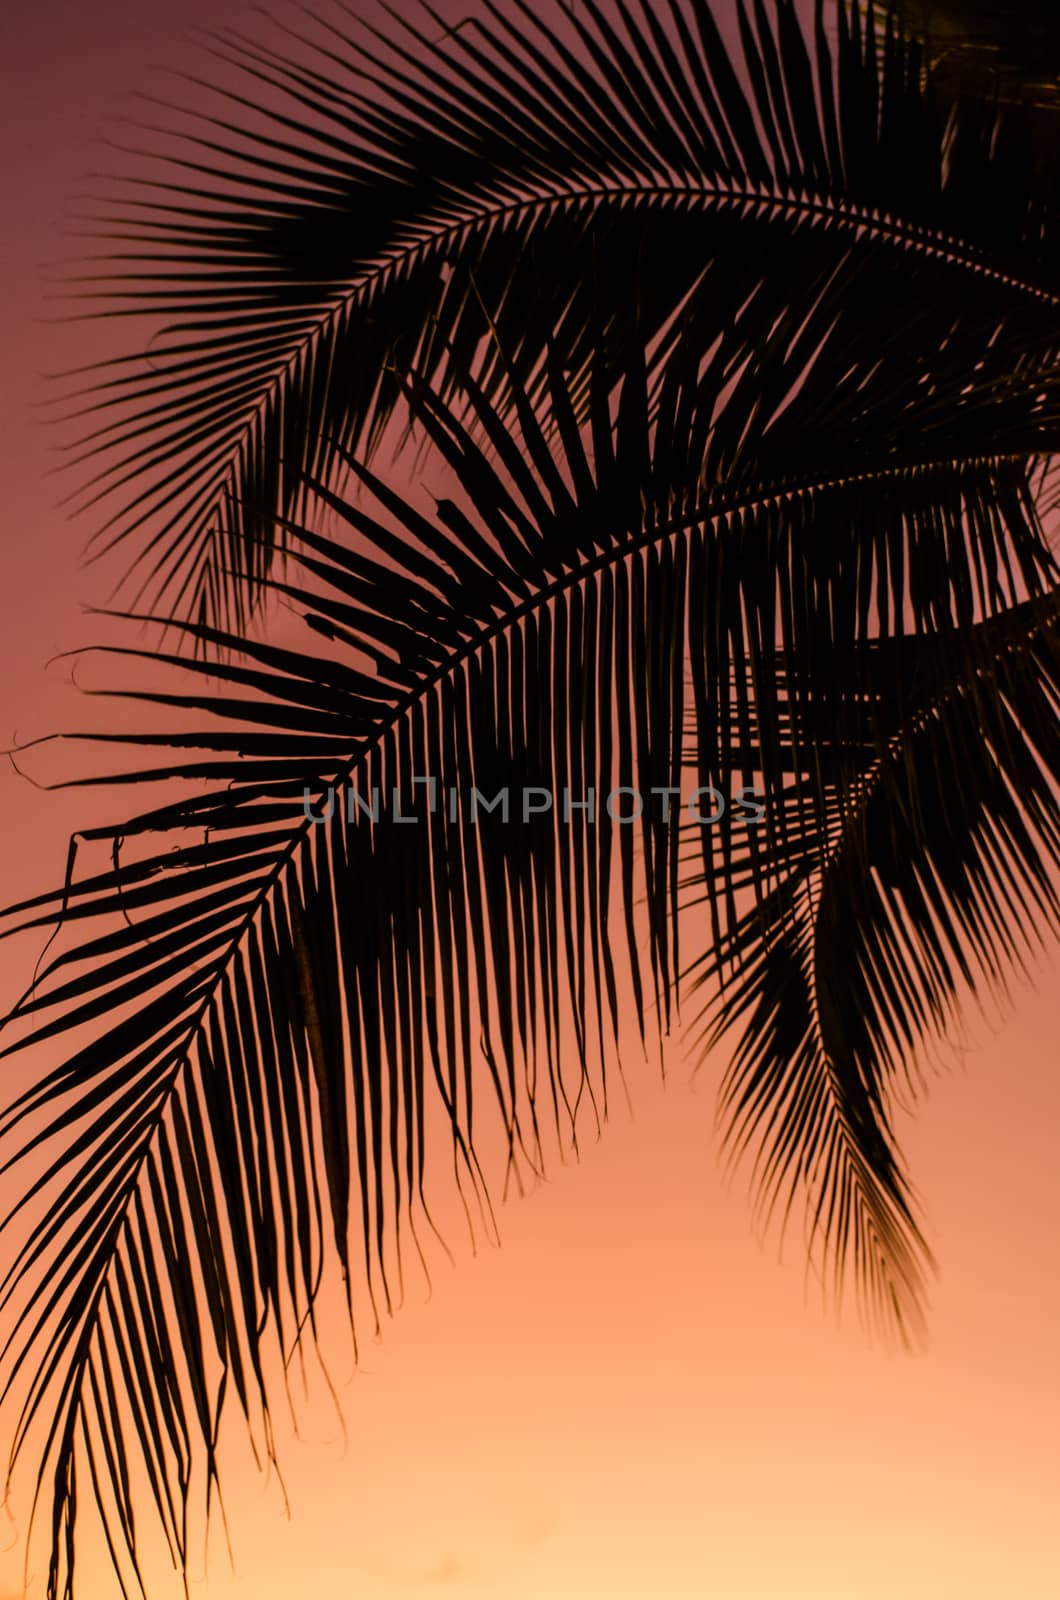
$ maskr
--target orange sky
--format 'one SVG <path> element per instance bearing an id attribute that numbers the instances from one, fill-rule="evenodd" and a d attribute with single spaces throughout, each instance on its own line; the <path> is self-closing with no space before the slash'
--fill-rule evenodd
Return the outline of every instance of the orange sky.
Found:
<path id="1" fill-rule="evenodd" d="M 630 1126 L 619 1097 L 603 1143 L 500 1218 L 505 1246 L 471 1257 L 456 1224 L 447 1227 L 458 1270 L 438 1259 L 430 1303 L 413 1276 L 409 1303 L 354 1374 L 338 1343 L 334 1369 L 349 1429 L 347 1446 L 319 1394 L 304 1416 L 304 1438 L 282 1450 L 292 1521 L 274 1484 L 263 1488 L 235 1434 L 227 1498 L 237 1570 L 232 1576 L 218 1527 L 206 1580 L 193 1571 L 194 1600 L 340 1600 L 442 1593 L 456 1600 L 650 1596 L 730 1600 L 979 1600 L 1060 1594 L 1060 1282 L 1057 1275 L 1060 961 L 1054 951 L 1003 1026 L 968 1018 L 972 1044 L 903 1136 L 943 1273 L 932 1297 L 930 1350 L 914 1358 L 874 1349 L 851 1315 L 839 1327 L 805 1286 L 795 1230 L 782 1263 L 753 1241 L 742 1185 L 726 1193 L 718 1169 L 711 1097 L 723 1064 L 692 1086 L 676 1052 L 665 1096 L 652 1070 L 629 1070 L 638 1117 Z M 84 330 L 44 328 L 40 262 L 61 255 L 60 214 L 80 172 L 106 162 L 87 142 L 187 24 L 242 14 L 229 0 L 173 0 L 163 7 L 124 0 L 38 0 L 9 19 L 3 139 L 7 244 L 3 291 L 4 562 L 0 744 L 92 719 L 50 656 L 100 633 L 77 604 L 105 599 L 105 574 L 77 569 L 86 524 L 69 525 L 55 508 L 56 484 L 44 480 L 52 437 L 28 419 L 42 370 L 73 364 L 99 345 Z M 61 872 L 68 830 L 113 808 L 104 796 L 43 795 L 0 768 L 5 902 L 46 886 Z M 27 1502 L 24 1487 L 0 1533 L 0 1600 L 20 1593 Z M 81 1600 L 109 1600 L 114 1584 L 86 1520 Z M 0 952 L 1 997 L 13 998 L 33 958 L 24 945 Z"/>

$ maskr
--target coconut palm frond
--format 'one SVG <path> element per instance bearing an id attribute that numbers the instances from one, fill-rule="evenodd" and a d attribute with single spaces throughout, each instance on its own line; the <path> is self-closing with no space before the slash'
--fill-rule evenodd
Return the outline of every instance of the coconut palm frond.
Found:
<path id="1" fill-rule="evenodd" d="M 376 447 L 402 396 L 398 373 L 414 367 L 453 401 L 470 370 L 493 400 L 506 392 L 494 334 L 539 400 L 550 347 L 569 376 L 577 416 L 587 417 L 589 366 L 597 350 L 617 383 L 633 341 L 647 342 L 659 380 L 678 320 L 698 312 L 719 329 L 768 281 L 787 308 L 803 306 L 822 276 L 854 254 L 879 273 L 874 304 L 883 306 L 895 266 L 932 301 L 980 303 L 1017 322 L 1036 317 L 1040 350 L 1053 349 L 1059 293 L 1055 191 L 1028 168 L 1017 132 L 967 113 L 955 129 L 921 77 L 919 50 L 843 1 L 831 41 L 821 8 L 810 40 L 789 0 L 738 10 L 739 48 L 723 38 L 707 0 L 654 0 L 540 16 L 522 1 L 505 11 L 486 3 L 458 29 L 444 29 L 426 6 L 423 25 L 391 23 L 380 33 L 322 13 L 282 32 L 271 46 L 225 31 L 212 42 L 225 82 L 208 108 L 169 124 L 148 176 L 136 169 L 92 223 L 107 254 L 87 260 L 80 289 L 103 314 L 149 319 L 152 340 L 88 373 L 77 405 L 88 502 L 107 507 L 97 549 L 138 529 L 143 580 L 185 616 L 237 626 L 266 576 L 308 477 L 338 485 L 346 455 Z"/>
<path id="2" fill-rule="evenodd" d="M 740 1037 L 722 1089 L 721 1108 L 733 1156 L 754 1150 L 754 1176 L 764 1217 L 804 1199 L 810 1240 L 819 1244 L 822 1273 L 840 1287 L 845 1266 L 906 1327 L 917 1321 L 917 1286 L 928 1257 L 892 1132 L 895 1086 L 917 1093 L 924 1039 L 945 1037 L 965 988 L 1004 998 L 1009 974 L 1060 920 L 1060 609 L 1057 590 L 951 632 L 875 640 L 858 648 L 858 661 L 836 651 L 825 702 L 776 658 L 783 727 L 807 756 L 772 793 L 766 779 L 760 804 L 778 820 L 765 874 L 760 840 L 745 830 L 704 835 L 707 877 L 723 863 L 733 917 L 691 971 L 710 997 L 700 1021 L 700 1042 L 709 1050 L 733 1027 Z M 758 718 L 743 710 L 753 738 Z M 743 706 L 756 705 L 750 682 Z"/>
<path id="3" fill-rule="evenodd" d="M 300 570 L 276 589 L 305 613 L 310 648 L 284 649 L 186 622 L 183 633 L 222 650 L 218 664 L 184 660 L 182 685 L 139 694 L 161 716 L 182 712 L 191 730 L 143 734 L 129 786 L 167 775 L 193 785 L 189 796 L 81 835 L 79 848 L 104 848 L 109 865 L 9 911 L 9 930 L 48 929 L 61 936 L 8 1020 L 8 1053 L 65 1041 L 71 1052 L 12 1102 L 0 1123 L 6 1166 L 25 1173 L 25 1197 L 4 1221 L 13 1246 L 3 1281 L 5 1400 L 17 1406 L 13 1456 L 42 1448 L 41 1487 L 51 1510 L 50 1596 L 72 1596 L 74 1513 L 94 1496 L 124 1583 L 135 1579 L 138 1543 L 125 1462 L 148 1488 L 178 1565 L 186 1565 L 191 1492 L 214 1486 L 218 1422 L 227 1399 L 246 1415 L 266 1455 L 271 1449 L 268 1372 L 310 1334 L 324 1258 L 335 1258 L 368 1325 L 399 1299 L 404 1257 L 430 1225 L 423 1187 L 427 1142 L 443 1119 L 465 1202 L 487 1213 L 483 1142 L 510 1172 L 539 1166 L 549 1118 L 561 1146 L 607 1105 L 604 1072 L 624 983 L 633 982 L 643 1030 L 666 1022 L 676 957 L 673 910 L 645 922 L 636 911 L 640 873 L 630 830 L 585 807 L 601 780 L 644 789 L 668 783 L 680 760 L 684 567 L 654 523 L 661 506 L 681 515 L 663 482 L 696 486 L 685 460 L 652 458 L 643 372 L 631 375 L 614 428 L 603 386 L 594 403 L 595 458 L 586 453 L 559 373 L 553 400 L 567 443 L 561 472 L 522 395 L 523 429 L 516 438 L 479 393 L 474 403 L 501 459 L 494 467 L 452 411 L 415 378 L 409 399 L 461 487 L 428 518 L 353 461 L 372 511 L 312 487 L 343 523 L 349 544 L 291 524 Z M 645 652 L 665 618 L 671 661 L 642 700 Z M 668 880 L 672 827 L 645 837 L 656 873 Z"/>

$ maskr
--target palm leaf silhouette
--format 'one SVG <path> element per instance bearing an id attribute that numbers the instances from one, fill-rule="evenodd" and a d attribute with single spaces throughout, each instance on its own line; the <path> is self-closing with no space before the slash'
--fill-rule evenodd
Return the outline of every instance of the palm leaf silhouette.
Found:
<path id="1" fill-rule="evenodd" d="M 847 686 L 827 710 L 828 737 L 803 729 L 802 747 L 814 751 L 811 806 L 802 787 L 777 796 L 783 844 L 773 855 L 774 885 L 726 926 L 697 965 L 694 987 L 714 991 L 701 1019 L 708 1049 L 735 1023 L 742 1029 L 719 1101 L 735 1151 L 759 1144 L 754 1167 L 767 1215 L 787 1190 L 787 1210 L 800 1192 L 810 1191 L 810 1228 L 840 1248 L 822 1253 L 825 1271 L 849 1259 L 884 1301 L 911 1294 L 917 1276 L 909 1188 L 893 1157 L 888 1085 L 898 1076 L 915 1095 L 921 1084 L 915 1053 L 921 1032 L 940 1033 L 953 1017 L 958 985 L 984 980 L 1005 995 L 1005 969 L 1057 923 L 1060 905 L 1052 875 L 1057 859 L 1057 776 L 1060 771 L 1060 635 L 1055 592 L 948 636 L 870 642 L 857 663 L 848 661 Z M 723 862 L 726 883 L 760 882 L 753 839 Z M 785 710 L 793 722 L 802 718 L 782 688 Z M 867 1186 L 877 1204 L 863 1203 Z"/>
<path id="2" fill-rule="evenodd" d="M 702 1041 L 740 1030 L 720 1105 L 735 1152 L 753 1147 L 762 1206 L 804 1204 L 807 1232 L 826 1270 L 855 1279 L 867 1310 L 903 1335 L 920 1322 L 927 1249 L 891 1128 L 896 1080 L 916 1082 L 918 1046 L 947 1025 L 961 981 L 1003 984 L 1012 961 L 1056 918 L 1058 625 L 1055 562 L 1041 521 L 1060 424 L 1054 194 L 1013 119 L 973 106 L 953 125 L 919 74 L 917 51 L 843 7 L 834 60 L 820 19 L 809 50 L 789 4 L 741 15 L 747 94 L 705 4 L 690 1 L 572 23 L 585 55 L 545 53 L 530 14 L 467 29 L 385 70 L 392 110 L 342 89 L 343 41 L 311 72 L 233 40 L 229 57 L 302 101 L 332 143 L 291 159 L 259 141 L 243 181 L 226 188 L 231 129 L 165 199 L 150 198 L 123 273 L 150 274 L 157 250 L 180 281 L 143 292 L 180 326 L 165 369 L 144 380 L 119 368 L 97 439 L 106 489 L 135 484 L 124 527 L 167 507 L 150 536 L 170 602 L 151 619 L 178 642 L 117 652 L 174 677 L 133 697 L 175 726 L 124 739 L 133 758 L 113 783 L 184 779 L 190 790 L 78 838 L 109 852 L 109 864 L 9 910 L 7 930 L 41 929 L 58 939 L 8 1019 L 11 1052 L 64 1040 L 69 1053 L 6 1108 L 0 1138 L 27 1191 L 5 1223 L 18 1237 L 0 1291 L 15 1461 L 33 1452 L 51 1517 L 50 1597 L 73 1597 L 75 1516 L 91 1494 L 124 1584 L 139 1576 L 134 1481 L 149 1495 L 178 1566 L 186 1566 L 191 1512 L 216 1487 L 218 1422 L 232 1400 L 271 1453 L 270 1374 L 315 1333 L 314 1306 L 329 1258 L 371 1325 L 400 1299 L 404 1258 L 431 1226 L 425 1187 L 440 1119 L 469 1209 L 607 1110 L 628 986 L 644 1042 L 673 1026 L 681 977 L 703 989 Z M 399 405 L 456 486 L 425 512 L 365 459 Z M 679 804 L 619 823 L 603 801 L 612 790 L 677 794 L 684 776 L 702 790 L 754 790 L 763 820 L 751 827 L 734 807 L 690 833 Z M 250 600 L 293 604 L 305 630 L 284 647 L 244 625 Z M 531 787 L 556 798 L 524 818 L 471 817 L 474 797 Z"/>
<path id="3" fill-rule="evenodd" d="M 466 369 L 494 396 L 501 391 L 490 326 L 535 393 L 549 344 L 572 376 L 577 415 L 584 416 L 588 363 L 604 329 L 608 363 L 619 374 L 631 339 L 647 339 L 664 364 L 673 320 L 688 305 L 736 311 L 763 281 L 772 281 L 783 307 L 802 306 L 823 264 L 878 243 L 882 259 L 957 289 L 1004 286 L 1009 308 L 1056 306 L 1054 204 L 1029 178 L 1017 119 L 994 139 L 992 107 L 970 108 L 948 133 L 949 100 L 921 83 L 921 50 L 841 3 L 831 45 L 820 6 L 809 49 L 791 1 L 737 8 L 742 72 L 705 0 L 657 0 L 605 10 L 592 3 L 546 22 L 520 0 L 508 13 L 485 3 L 458 29 L 394 24 L 386 33 L 310 14 L 271 48 L 227 31 L 212 46 L 228 77 L 214 107 L 168 129 L 149 177 L 137 166 L 92 223 L 109 255 L 88 260 L 81 288 L 102 315 L 145 317 L 166 335 L 92 370 L 78 407 L 87 503 L 108 506 L 97 547 L 136 531 L 145 583 L 190 617 L 239 623 L 298 504 L 305 474 L 329 481 L 347 454 L 376 446 L 402 394 L 393 370 L 417 369 L 452 399 Z"/>

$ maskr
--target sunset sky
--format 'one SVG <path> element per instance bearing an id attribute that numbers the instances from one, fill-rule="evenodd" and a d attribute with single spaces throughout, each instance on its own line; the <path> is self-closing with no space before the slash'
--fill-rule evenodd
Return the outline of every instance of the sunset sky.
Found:
<path id="1" fill-rule="evenodd" d="M 439 1593 L 457 1600 L 641 1600 L 894 1600 L 1038 1600 L 1060 1592 L 1060 1160 L 1060 954 L 1043 954 L 1005 1016 L 966 1014 L 966 1037 L 901 1136 L 939 1263 L 927 1350 L 912 1356 L 874 1346 L 851 1310 L 838 1320 L 806 1280 L 797 1227 L 778 1260 L 777 1240 L 755 1241 L 743 1180 L 722 1181 L 713 1105 L 723 1060 L 695 1078 L 675 1044 L 664 1092 L 655 1067 L 631 1061 L 632 1123 L 618 1097 L 602 1142 L 500 1213 L 503 1246 L 471 1253 L 455 1217 L 445 1229 L 457 1262 L 432 1261 L 433 1297 L 411 1276 L 408 1303 L 353 1370 L 336 1301 L 327 1312 L 346 1441 L 319 1383 L 302 1411 L 298 1440 L 277 1410 L 290 1520 L 276 1482 L 263 1482 L 233 1428 L 226 1502 L 235 1571 L 217 1520 L 207 1563 L 191 1570 L 192 1600 L 386 1600 Z M 62 221 L 81 177 L 109 163 L 99 136 L 152 66 L 189 57 L 180 35 L 194 25 L 254 19 L 254 8 L 228 0 L 36 0 L 6 16 L 3 121 L 3 383 L 4 581 L 0 586 L 0 746 L 94 719 L 56 654 L 102 635 L 83 604 L 103 604 L 120 569 L 78 565 L 90 520 L 68 521 L 51 467 L 55 437 L 33 414 L 49 393 L 42 374 L 86 361 L 108 345 L 99 329 L 49 326 L 44 266 L 69 252 Z M 51 886 L 62 874 L 68 834 L 87 820 L 107 820 L 125 800 L 42 791 L 0 766 L 4 904 Z M 0 1529 L 0 1600 L 20 1596 L 31 1485 L 23 1471 Z M 87 1504 L 79 1600 L 111 1600 L 116 1586 Z M 8 1004 L 26 984 L 37 947 L 0 947 L 0 997 Z M 152 1564 L 151 1600 L 179 1592 L 176 1578 Z M 44 1548 L 38 1547 L 27 1594 L 42 1595 Z"/>

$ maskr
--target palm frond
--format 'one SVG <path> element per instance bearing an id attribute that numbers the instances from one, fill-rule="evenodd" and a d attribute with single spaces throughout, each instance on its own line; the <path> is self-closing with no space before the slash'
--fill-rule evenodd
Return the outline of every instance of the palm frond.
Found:
<path id="1" fill-rule="evenodd" d="M 382 33 L 314 13 L 268 45 L 226 30 L 212 44 L 225 78 L 211 109 L 169 124 L 152 169 L 137 169 L 92 222 L 106 254 L 88 260 L 80 290 L 105 315 L 145 316 L 162 336 L 90 371 L 76 402 L 86 503 L 108 507 L 96 549 L 141 528 L 144 580 L 185 616 L 237 626 L 286 540 L 284 521 L 301 516 L 305 475 L 336 485 L 346 456 L 376 447 L 401 399 L 399 373 L 414 367 L 452 400 L 471 370 L 493 400 L 506 392 L 491 329 L 535 396 L 542 395 L 548 347 L 570 379 L 576 415 L 586 418 L 589 366 L 603 334 L 605 368 L 617 382 L 634 338 L 665 354 L 676 319 L 697 313 L 717 334 L 767 282 L 788 308 L 808 305 L 822 275 L 854 254 L 879 267 L 875 304 L 884 305 L 894 263 L 926 295 L 991 305 L 1004 318 L 1035 320 L 1039 347 L 1056 350 L 1057 228 L 1056 190 L 1026 164 L 1015 113 L 1002 128 L 969 112 L 955 128 L 922 79 L 920 49 L 861 16 L 855 0 L 836 6 L 838 33 L 830 43 L 821 6 L 808 41 L 790 0 L 739 10 L 739 52 L 723 38 L 707 0 L 649 0 L 540 18 L 523 0 L 504 11 L 485 0 L 458 30 L 395 23 Z"/>
<path id="2" fill-rule="evenodd" d="M 929 1258 L 891 1131 L 895 1080 L 915 1094 L 923 1082 L 917 1063 L 924 1038 L 944 1037 L 963 987 L 1007 994 L 1007 972 L 1060 923 L 1056 878 L 1060 860 L 1060 610 L 1056 589 L 955 631 L 873 640 L 859 647 L 860 661 L 836 651 L 825 704 L 777 657 L 778 695 L 789 744 L 814 755 L 761 802 L 779 819 L 779 845 L 764 872 L 752 838 L 723 847 L 716 833 L 705 840 L 708 875 L 722 855 L 730 895 L 749 890 L 708 953 L 692 965 L 696 985 L 711 992 L 701 1019 L 701 1043 L 708 1052 L 734 1026 L 741 1034 L 720 1097 L 730 1147 L 737 1157 L 755 1145 L 754 1175 L 764 1216 L 805 1198 L 810 1240 L 819 1243 L 822 1272 L 840 1286 L 846 1261 L 907 1324 L 915 1319 L 920 1271 Z M 744 721 L 757 732 L 754 685 L 746 685 Z"/>

